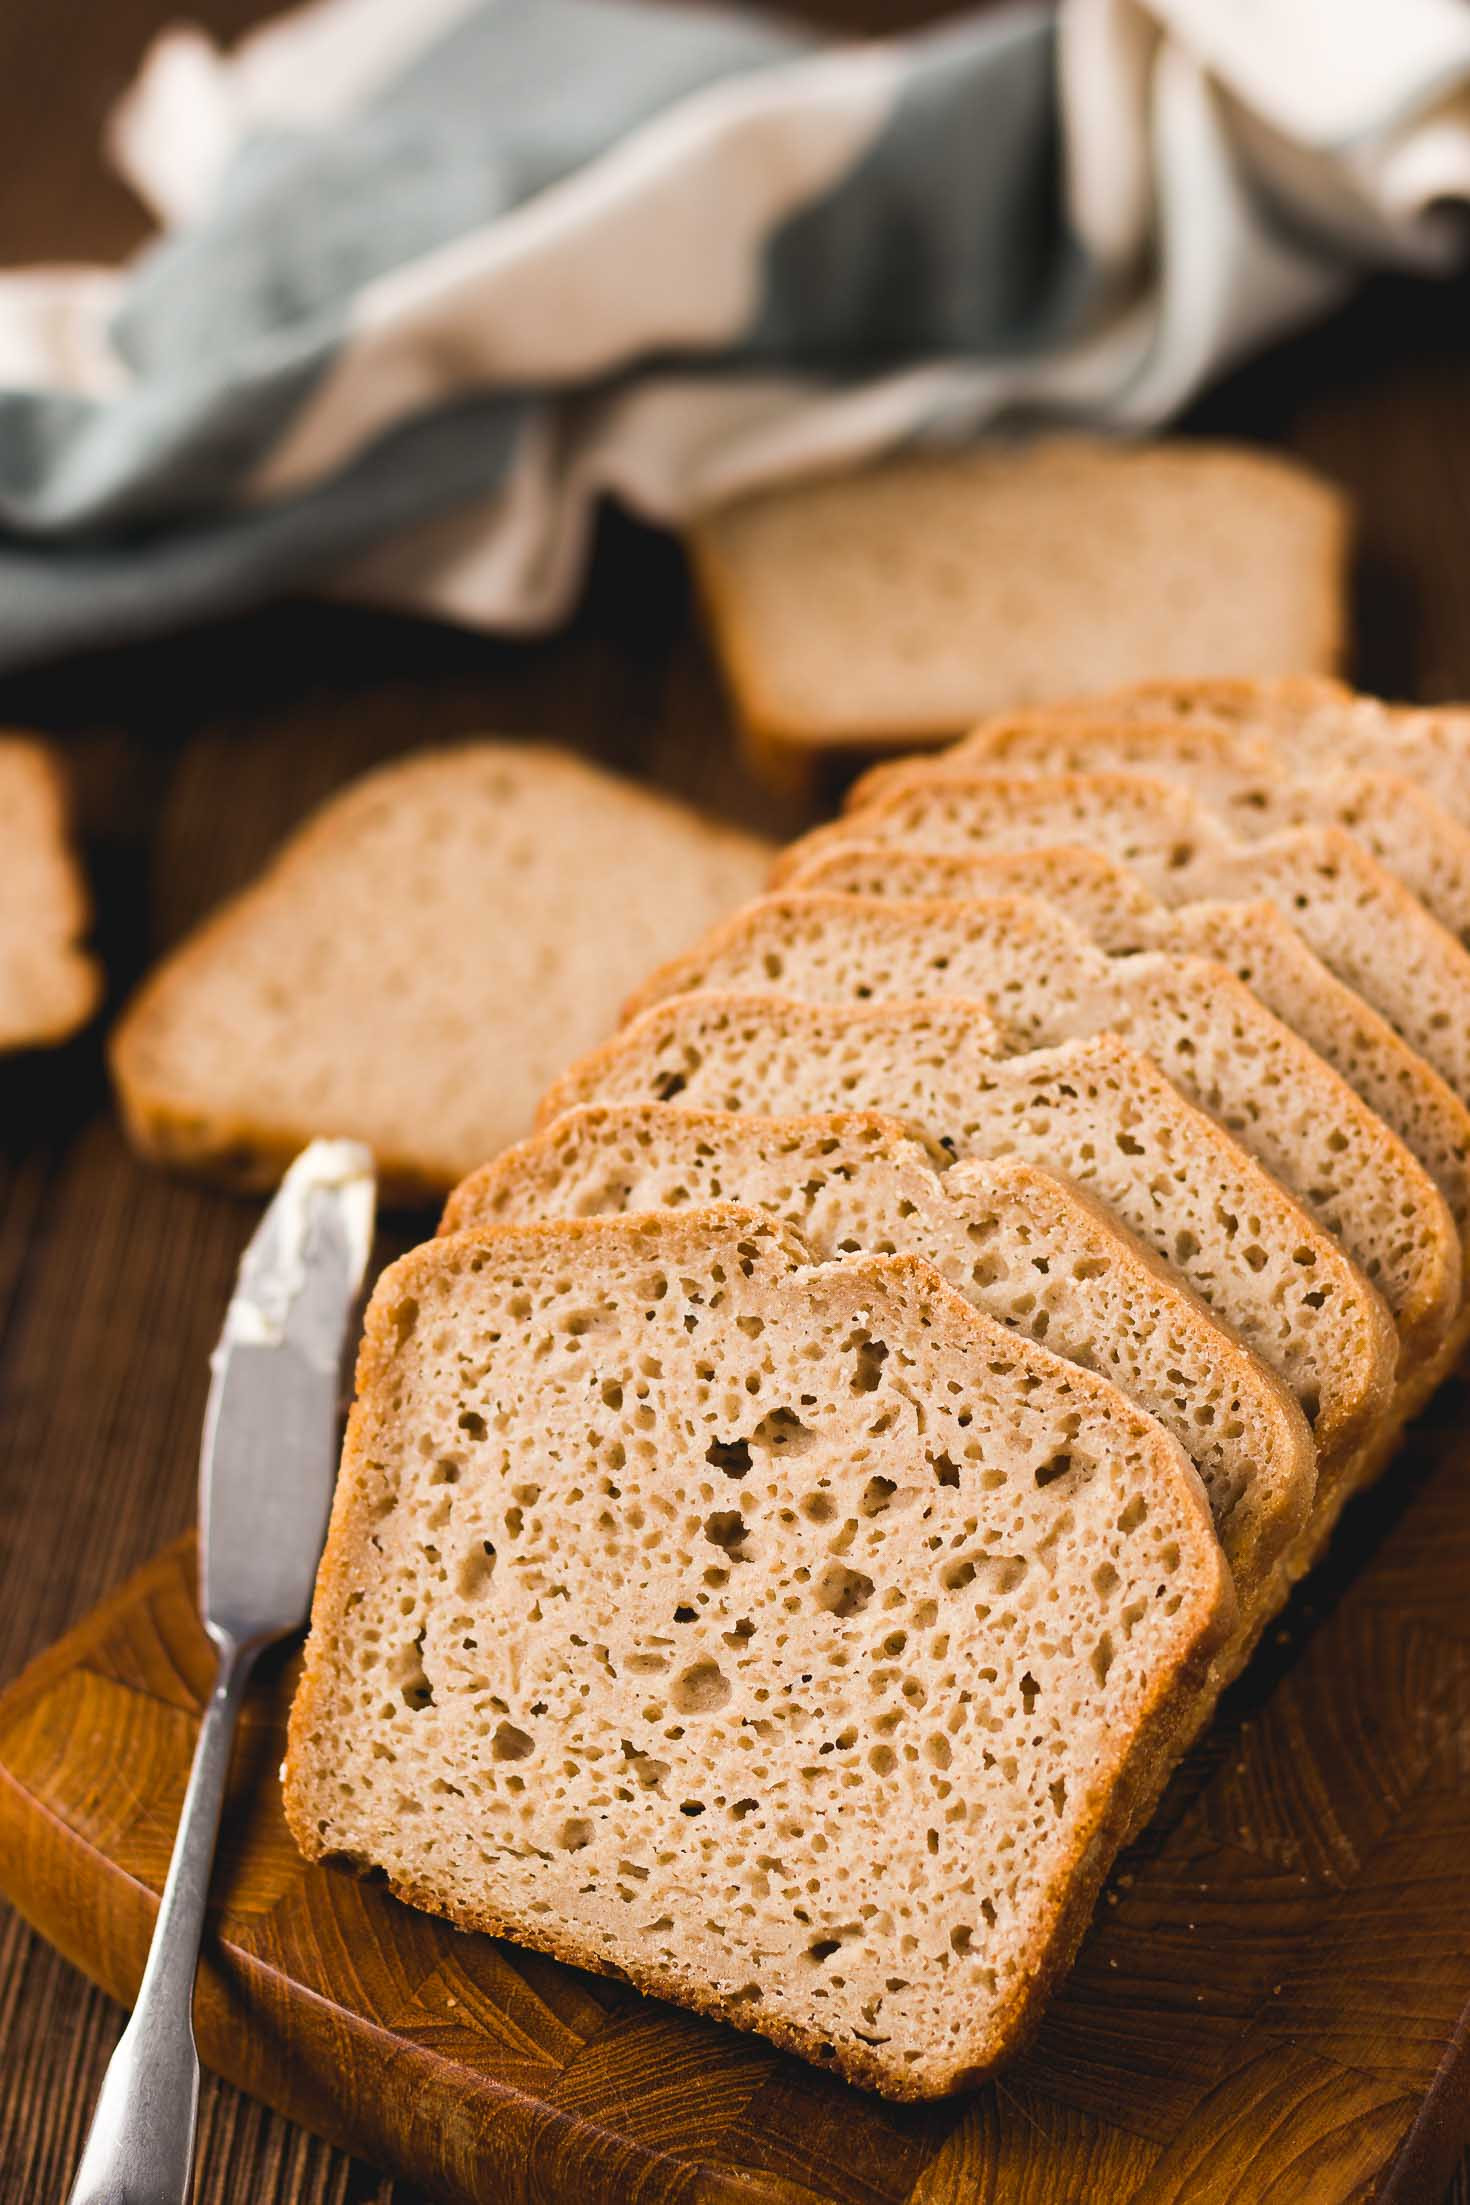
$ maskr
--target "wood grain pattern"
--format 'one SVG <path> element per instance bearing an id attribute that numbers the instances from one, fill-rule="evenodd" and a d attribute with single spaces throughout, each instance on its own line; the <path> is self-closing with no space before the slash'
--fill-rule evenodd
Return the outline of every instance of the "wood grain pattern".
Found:
<path id="1" fill-rule="evenodd" d="M 588 597 L 564 636 L 514 645 L 333 607 L 286 604 L 146 648 L 94 654 L 0 683 L 0 718 L 54 734 L 76 781 L 113 1007 L 151 956 L 252 871 L 308 804 L 384 756 L 481 727 L 548 735 L 778 833 L 807 822 L 753 788 L 735 755 L 719 686 L 692 617 L 680 556 L 665 542 L 614 518 L 602 528 Z M 111 1117 L 96 1030 L 54 1056 L 0 1065 L 0 1680 L 18 1668 L 189 1522 L 207 1351 L 251 1209 L 148 1173 L 128 1156 Z M 1469 287 L 1383 281 L 1333 321 L 1229 379 L 1185 426 L 1296 450 L 1353 492 L 1362 513 L 1357 671 L 1368 686 L 1428 698 L 1470 694 Z M 0 10 L 0 261 L 117 257 L 144 236 L 142 214 L 95 154 L 104 117 L 175 0 L 9 0 Z M 1100 1927 L 1071 2003 L 1053 2018 L 1069 2096 L 1035 2124 L 1029 2173 L 1006 2188 L 995 2164 L 993 2115 L 977 2102 L 914 2178 L 924 2205 L 1067 2198 L 1054 2170 L 1113 2083 L 1096 2022 L 1121 2016 L 1154 2077 L 1152 2126 L 1098 2160 L 1100 2183 L 1153 2173 L 1158 2195 L 1226 2196 L 1210 2172 L 1170 2162 L 1169 2106 L 1215 2071 L 1202 2034 L 1187 2036 L 1188 1994 L 1165 2016 L 1114 1989 Z M 61 2198 L 122 2012 L 14 1916 L 0 1908 L 0 2202 Z M 1450 1649 L 1470 1641 L 1470 1514 L 1452 1476 L 1432 1475 L 1397 1526 L 1386 1493 L 1345 1527 L 1331 1581 L 1389 1620 L 1415 1611 L 1420 1660 L 1438 1665 L 1427 1758 L 1382 1777 L 1388 1787 L 1467 1787 L 1470 1752 L 1455 1719 Z M 201 2129 L 202 2205 L 417 2205 L 419 2196 L 206 2076 Z M 1289 1974 L 1272 1956 L 1294 1937 L 1292 1866 L 1237 1839 L 1271 1820 L 1279 1780 L 1305 1800 L 1283 1738 L 1254 1785 L 1223 1786 L 1192 1842 L 1256 1860 L 1266 1896 L 1249 1937 L 1215 1922 L 1208 1958 L 1243 2016 Z M 848 2108 L 777 2077 L 765 2084 L 749 2164 L 810 2204 L 851 2193 L 871 2205 L 867 2126 L 848 2152 Z M 1291 1633 L 1246 1679 L 1202 1767 L 1219 1773 L 1326 1618 L 1333 1596 L 1315 1586 Z M 1354 1858 L 1384 1841 L 1396 1810 L 1371 1797 L 1338 1828 L 1318 1823 L 1297 1840 L 1351 1888 Z M 881 30 L 943 12 L 943 0 L 805 0 L 801 12 L 828 24 Z M 458 1974 L 418 1985 L 448 2046 L 500 1993 Z M 1434 2199 L 1455 2140 L 1432 2115 L 1411 2134 L 1403 2197 Z M 144 1667 L 163 1703 L 186 1710 L 199 1681 L 185 1640 Z M 183 12 L 227 39 L 274 8 L 275 0 L 190 0 Z M 1138 1903 L 1188 1951 L 1188 1877 Z M 699 2191 L 700 2201 L 750 2198 L 745 2176 L 725 2168 Z M 1299 2012 L 1321 2015 L 1314 1980 L 1292 1977 Z M 562 2040 L 523 2013 L 533 2046 L 559 2057 Z M 1418 1446 L 1452 1461 L 1458 1436 L 1437 1430 Z M 1029 2081 L 1011 2080 L 1014 2106 L 1036 2115 Z M 557 2165 L 553 2130 L 541 2147 L 537 2181 Z M 1470 2205 L 1470 2176 L 1460 2171 L 1454 2205 Z M 1311 2197 L 1293 2178 L 1277 2194 Z"/>
<path id="2" fill-rule="evenodd" d="M 277 1775 L 295 1659 L 278 1660 L 252 1693 L 234 1769 L 196 2017 L 202 2058 L 247 2091 L 437 2197 L 545 2205 L 917 2205 L 1073 2198 L 1103 2205 L 1200 2198 L 1423 2198 L 1448 2179 L 1470 2118 L 1463 2033 L 1470 2002 L 1470 1652 L 1444 1606 L 1461 1554 L 1434 1529 L 1463 1517 L 1470 1390 L 1459 1381 L 1436 1403 L 1380 1491 L 1354 1508 L 1338 1550 L 1223 1709 L 1211 1738 L 1179 1773 L 1152 1828 L 1119 1865 L 1077 1963 L 1031 2051 L 995 2085 L 947 2106 L 893 2109 L 734 2032 L 402 1908 L 379 1881 L 301 1862 L 283 1827 Z M 19 1679 L 0 1702 L 0 1886 L 51 1943 L 120 2000 L 136 1988 L 209 1670 L 186 1540 L 175 1544 Z"/>

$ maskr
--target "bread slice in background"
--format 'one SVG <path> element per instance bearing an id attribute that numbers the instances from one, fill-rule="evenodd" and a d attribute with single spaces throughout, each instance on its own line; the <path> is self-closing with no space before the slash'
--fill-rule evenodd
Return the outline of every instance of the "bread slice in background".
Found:
<path id="1" fill-rule="evenodd" d="M 1244 447 L 1182 442 L 1130 444 L 1054 435 L 1035 441 L 900 458 L 856 473 L 762 493 L 704 517 L 689 532 L 695 571 L 726 677 L 758 763 L 787 778 L 827 752 L 946 740 L 993 711 L 1154 677 L 1259 676 L 1333 670 L 1342 651 L 1349 512 L 1340 494 L 1296 464 Z"/>
<path id="2" fill-rule="evenodd" d="M 846 1007 L 805 1004 L 776 996 L 705 993 L 674 997 L 655 1005 L 563 1075 L 542 1101 L 542 1127 L 580 1102 L 656 1102 L 767 1114 L 859 1109 L 900 1118 L 959 1159 L 1019 1156 L 1078 1185 L 1184 1278 L 1294 1393 L 1311 1423 L 1319 1451 L 1319 1503 L 1335 1492 L 1365 1439 L 1379 1432 L 1393 1399 L 1398 1338 L 1383 1300 L 1341 1250 L 1215 1121 L 1186 1101 L 1147 1057 L 1113 1036 L 1007 1058 L 995 1023 L 980 1006 L 952 998 Z"/>
<path id="3" fill-rule="evenodd" d="M 355 1136 L 372 1146 L 387 1196 L 411 1198 L 442 1191 L 528 1128 L 537 1097 L 556 1071 L 611 1026 L 620 998 L 656 963 L 755 890 L 770 856 L 767 846 L 552 747 L 484 741 L 414 755 L 359 780 L 322 808 L 292 837 L 258 881 L 173 952 L 144 985 L 115 1033 L 111 1060 L 127 1127 L 141 1150 L 163 1161 L 250 1186 L 269 1183 L 305 1141 L 318 1134 Z"/>
<path id="4" fill-rule="evenodd" d="M 101 995 L 101 972 L 79 944 L 89 920 L 89 901 L 69 836 L 63 782 L 50 747 L 26 735 L 0 735 L 0 1051 L 13 1051 L 59 1043 L 87 1021 Z"/>
<path id="5" fill-rule="evenodd" d="M 1225 964 L 1276 1017 L 1294 1030 L 1400 1138 L 1440 1189 L 1461 1236 L 1462 1256 L 1470 1256 L 1470 1109 L 1386 1021 L 1317 958 L 1280 909 L 1268 902 L 1203 902 L 1170 908 L 1151 895 L 1129 869 L 1101 851 L 1074 845 L 1005 852 L 949 851 L 853 845 L 817 857 L 787 885 L 793 890 L 838 892 L 897 899 L 968 899 L 1017 894 L 1043 898 L 1114 956 L 1154 948 L 1190 953 Z"/>
<path id="6" fill-rule="evenodd" d="M 1179 1442 L 1201 1478 L 1243 1611 L 1249 1611 L 1271 1566 L 1308 1519 L 1315 1483 L 1315 1452 L 1306 1419 L 1286 1388 L 1145 1248 L 1078 1190 L 1017 1156 L 957 1164 L 895 1120 L 871 1112 L 780 1117 L 647 1105 L 578 1108 L 475 1173 L 450 1196 L 440 1231 L 731 1202 L 759 1207 L 788 1224 L 821 1261 L 880 1251 L 920 1256 L 987 1316 L 1084 1368 L 1100 1371 Z"/>
<path id="7" fill-rule="evenodd" d="M 756 1211 L 729 1209 L 472 1232 L 433 1241 L 384 1273 L 373 1296 L 301 1685 L 292 1711 L 285 1783 L 287 1820 L 305 1852 L 382 1868 L 403 1899 L 727 2019 L 898 2098 L 929 2097 L 973 2083 L 1017 2049 L 1075 1945 L 1122 1831 L 1166 1766 L 1178 1718 L 1233 1617 L 1232 1591 L 1200 1484 L 1174 1441 L 1108 1384 L 988 1322 L 921 1261 L 893 1255 L 816 1266 L 788 1230 Z"/>

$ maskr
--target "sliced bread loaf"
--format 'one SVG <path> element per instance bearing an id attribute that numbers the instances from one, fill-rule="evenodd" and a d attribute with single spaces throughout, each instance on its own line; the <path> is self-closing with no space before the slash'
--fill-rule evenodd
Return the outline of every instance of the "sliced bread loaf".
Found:
<path id="1" fill-rule="evenodd" d="M 932 777 L 895 786 L 861 810 L 815 830 L 781 854 L 772 876 L 784 882 L 845 845 L 965 850 L 1028 850 L 1060 844 L 1089 844 L 1127 864 L 1153 893 L 1169 906 L 1202 900 L 1269 901 L 1281 909 L 1323 963 L 1374 1007 L 1463 1099 L 1470 1102 L 1470 958 L 1460 944 L 1345 829 L 1300 827 L 1248 846 L 1232 841 L 1189 793 L 1152 778 L 1124 773 L 1023 776 L 979 774 Z"/>
<path id="2" fill-rule="evenodd" d="M 1350 832 L 1461 941 L 1470 943 L 1470 832 L 1403 772 L 1346 770 L 1325 760 L 1308 762 L 1298 778 L 1277 749 L 1233 728 L 1193 721 L 1178 723 L 1083 718 L 1074 712 L 1058 723 L 1044 715 L 986 723 L 935 759 L 898 760 L 870 772 L 852 790 L 848 806 L 858 810 L 878 793 L 916 775 L 982 770 L 1009 773 L 1138 772 L 1189 790 L 1234 838 L 1248 842 L 1295 827 L 1334 823 Z"/>
<path id="3" fill-rule="evenodd" d="M 1340 647 L 1346 512 L 1337 494 L 1302 471 L 1257 451 L 1177 442 L 1144 446 L 1063 436 L 913 457 L 752 497 L 698 521 L 689 538 L 701 592 L 740 715 L 763 756 L 807 757 L 839 747 L 933 740 L 960 733 L 986 712 L 1156 673 L 1267 675 L 1334 664 Z"/>
<path id="4" fill-rule="evenodd" d="M 1443 1197 L 1423 1167 L 1346 1082 L 1224 967 L 1201 958 L 1153 952 L 1111 960 L 1051 905 L 1024 896 L 959 902 L 887 900 L 818 892 L 776 894 L 749 904 L 647 983 L 633 1008 L 698 989 L 775 993 L 804 1001 L 836 1004 L 953 996 L 985 1003 L 1023 1047 L 1042 1048 L 1111 1031 L 1145 1052 L 1183 1094 L 1210 1111 L 1340 1245 L 1383 1295 L 1399 1328 L 1404 1371 L 1437 1352 L 1460 1306 L 1460 1240 Z"/>
<path id="5" fill-rule="evenodd" d="M 605 1032 L 620 998 L 652 965 L 757 887 L 767 847 L 553 748 L 489 742 L 409 757 L 351 785 L 296 834 L 261 879 L 169 957 L 140 992 L 113 1039 L 113 1067 L 129 1131 L 148 1154 L 244 1183 L 266 1183 L 312 1134 L 352 1134 L 371 1145 L 390 1196 L 443 1189 L 527 1128 L 538 1092 L 567 1058 Z"/>
<path id="6" fill-rule="evenodd" d="M 101 994 L 101 971 L 79 945 L 89 919 L 88 898 L 69 838 L 63 784 L 52 752 L 42 743 L 29 737 L 0 735 L 0 1052 L 57 1044 L 86 1022 Z"/>
<path id="7" fill-rule="evenodd" d="M 1314 1428 L 1324 1478 L 1381 1422 L 1392 1392 L 1398 1340 L 1380 1297 L 1338 1247 L 1214 1120 L 1187 1102 L 1148 1059 L 1112 1035 L 1010 1059 L 997 1057 L 997 1029 L 977 1006 L 951 1000 L 834 1009 L 774 997 L 703 993 L 658 1003 L 562 1076 L 542 1101 L 542 1127 L 580 1102 L 656 1102 L 767 1114 L 858 1109 L 890 1114 L 938 1141 L 955 1157 L 990 1159 L 1014 1154 L 1079 1184 L 1186 1280 L 1296 1395 Z"/>
<path id="8" fill-rule="evenodd" d="M 903 898 L 969 898 L 1014 894 L 1042 896 L 1115 956 L 1145 948 L 1191 952 L 1227 965 L 1264 1004 L 1333 1067 L 1408 1147 L 1440 1189 L 1460 1233 L 1462 1254 L 1470 1257 L 1470 1109 L 1388 1023 L 1317 958 L 1281 910 L 1269 903 L 1210 902 L 1167 908 L 1124 865 L 1094 849 L 1062 846 L 1019 852 L 951 851 L 861 845 L 833 849 L 792 879 L 791 888 Z"/>
<path id="9" fill-rule="evenodd" d="M 285 1768 L 286 1817 L 304 1852 L 380 1868 L 406 1901 L 721 2016 L 897 2097 L 933 2096 L 975 2081 L 1017 2048 L 1075 1943 L 1121 1832 L 1151 1786 L 1207 1656 L 1232 1621 L 1230 1584 L 1199 1484 L 1177 1444 L 1105 1382 L 992 1325 L 921 1262 L 889 1255 L 815 1266 L 791 1233 L 757 1211 L 728 1210 L 470 1232 L 429 1243 L 383 1274 L 373 1297 Z"/>
<path id="10" fill-rule="evenodd" d="M 1316 1481 L 1311 1432 L 1294 1398 L 1176 1277 L 1078 1191 L 1016 1156 L 957 1164 L 893 1119 L 858 1113 L 780 1117 L 636 1105 L 582 1106 L 478 1171 L 450 1197 L 440 1229 L 735 1203 L 760 1207 L 792 1227 L 820 1261 L 861 1252 L 920 1256 L 987 1315 L 1085 1368 L 1099 1370 L 1178 1440 L 1202 1479 L 1243 1612 L 1253 1609 L 1270 1566 L 1306 1523 Z"/>

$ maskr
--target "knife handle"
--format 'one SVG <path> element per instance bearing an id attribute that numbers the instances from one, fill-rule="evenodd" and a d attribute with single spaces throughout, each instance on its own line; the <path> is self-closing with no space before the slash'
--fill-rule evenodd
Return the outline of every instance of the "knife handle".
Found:
<path id="1" fill-rule="evenodd" d="M 246 1647 L 220 1636 L 215 1682 L 203 1718 L 148 1957 L 135 2008 L 110 2061 L 67 2205 L 189 2205 L 200 2072 L 192 2021 L 193 1990 L 213 1858 L 239 1709 L 259 1645 Z"/>

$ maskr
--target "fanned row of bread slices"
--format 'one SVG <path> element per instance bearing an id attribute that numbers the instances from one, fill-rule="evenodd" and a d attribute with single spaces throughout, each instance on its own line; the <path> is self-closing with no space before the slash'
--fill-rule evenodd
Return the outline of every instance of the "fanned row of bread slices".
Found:
<path id="1" fill-rule="evenodd" d="M 771 888 L 647 981 L 618 1032 L 549 1088 L 535 1133 L 457 1187 L 436 1240 L 387 1273 L 375 1294 L 287 1768 L 287 1813 L 304 1848 L 382 1866 L 404 1897 L 725 2017 L 894 2096 L 930 2096 L 974 2082 L 1019 2047 L 1082 1931 L 1106 1871 L 1358 1490 L 1467 1341 L 1463 1259 L 1470 1197 L 1470 714 L 1398 711 L 1324 681 L 1153 687 L 984 726 L 945 754 L 883 766 L 857 785 L 845 815 L 785 851 Z"/>

